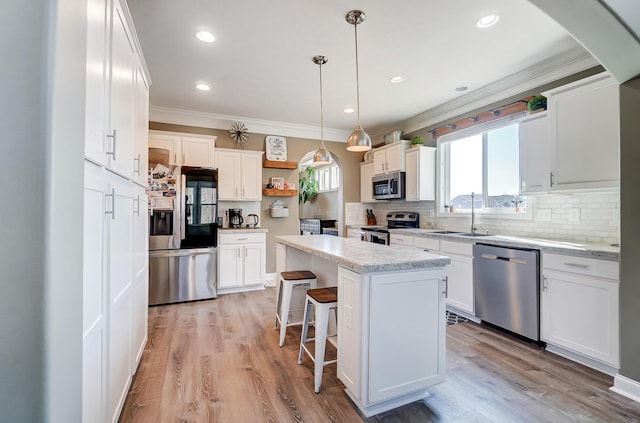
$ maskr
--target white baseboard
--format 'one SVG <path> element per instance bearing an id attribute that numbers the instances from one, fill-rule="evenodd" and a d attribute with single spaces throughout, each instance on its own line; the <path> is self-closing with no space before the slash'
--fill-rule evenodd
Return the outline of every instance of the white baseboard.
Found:
<path id="1" fill-rule="evenodd" d="M 267 287 L 274 287 L 276 286 L 277 276 L 277 272 L 273 272 L 275 273 L 266 273 L 265 277 L 266 277 L 264 286 Z"/>
<path id="2" fill-rule="evenodd" d="M 610 390 L 633 400 L 640 403 L 640 382 L 634 380 L 626 377 L 619 374 L 614 375 L 614 386 L 610 388 Z"/>
<path id="3" fill-rule="evenodd" d="M 546 351 L 556 354 L 568 359 L 612 376 L 618 375 L 619 368 L 610 365 L 574 352 L 562 347 L 553 344 L 547 343 L 546 347 Z"/>

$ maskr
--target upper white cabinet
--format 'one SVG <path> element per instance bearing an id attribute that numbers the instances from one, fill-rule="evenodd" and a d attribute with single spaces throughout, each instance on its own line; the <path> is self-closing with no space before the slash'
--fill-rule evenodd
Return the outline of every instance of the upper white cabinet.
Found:
<path id="1" fill-rule="evenodd" d="M 520 182 L 520 193 L 524 194 L 543 193 L 549 191 L 550 171 L 550 131 L 548 113 L 544 112 L 539 112 L 524 120 L 519 123 L 519 144 Z"/>
<path id="2" fill-rule="evenodd" d="M 142 64 L 138 63 L 135 70 L 135 91 L 134 95 L 135 117 L 135 136 L 134 161 L 133 175 L 134 181 L 143 186 L 146 187 L 148 183 L 147 179 L 148 173 L 148 142 L 149 110 L 149 84 L 144 71 Z"/>
<path id="3" fill-rule="evenodd" d="M 410 141 L 401 141 L 399 142 L 390 144 L 375 150 L 373 154 L 374 160 L 373 159 L 374 167 L 374 175 L 382 174 L 401 171 L 405 171 L 405 151 Z"/>
<path id="4" fill-rule="evenodd" d="M 218 192 L 219 200 L 252 201 L 261 201 L 262 197 L 262 156 L 263 152 L 242 150 L 224 149 L 217 149 L 215 157 L 215 165 L 218 169 L 218 173 L 219 187 Z"/>
<path id="5" fill-rule="evenodd" d="M 619 187 L 619 86 L 608 73 L 601 73 L 546 92 L 551 131 L 551 190 L 571 190 Z"/>
<path id="6" fill-rule="evenodd" d="M 619 365 L 619 262 L 544 253 L 542 254 L 543 275 L 541 306 L 541 338 L 549 344 L 555 345 L 617 369 Z"/>
<path id="7" fill-rule="evenodd" d="M 214 154 L 215 141 L 216 137 L 209 136 L 160 131 L 149 131 L 149 147 L 168 150 L 169 154 L 169 165 L 181 165 L 199 167 L 215 167 Z"/>
<path id="8" fill-rule="evenodd" d="M 407 150 L 405 155 L 406 167 L 406 181 L 405 185 L 406 195 L 406 201 L 414 201 L 435 200 L 435 166 L 436 148 L 432 147 L 415 147 Z"/>
<path id="9" fill-rule="evenodd" d="M 372 181 L 374 162 L 364 162 L 360 164 L 360 180 L 361 184 L 360 191 L 360 201 L 363 203 L 376 201 L 373 197 Z"/>

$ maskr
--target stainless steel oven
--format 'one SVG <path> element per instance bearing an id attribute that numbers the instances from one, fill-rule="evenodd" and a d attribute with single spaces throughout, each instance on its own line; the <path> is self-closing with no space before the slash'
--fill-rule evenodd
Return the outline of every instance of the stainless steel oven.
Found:
<path id="1" fill-rule="evenodd" d="M 383 175 L 376 175 L 372 177 L 372 188 L 373 198 L 382 200 L 385 199 L 401 199 L 405 198 L 405 186 L 406 172 L 395 172 Z"/>
<path id="2" fill-rule="evenodd" d="M 391 212 L 386 215 L 387 222 L 387 226 L 369 226 L 361 227 L 360 232 L 361 240 L 367 242 L 371 242 L 380 244 L 389 245 L 389 229 L 414 228 L 419 227 L 419 213 L 408 211 L 401 211 L 397 212 Z"/>

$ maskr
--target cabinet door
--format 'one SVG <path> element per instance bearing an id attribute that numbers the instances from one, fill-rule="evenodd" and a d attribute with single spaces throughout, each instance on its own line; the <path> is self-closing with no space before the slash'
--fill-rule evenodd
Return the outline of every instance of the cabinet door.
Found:
<path id="1" fill-rule="evenodd" d="M 135 51 L 132 41 L 131 35 L 128 30 L 127 22 L 119 1 L 114 1 L 111 41 L 110 103 L 110 123 L 107 135 L 108 141 L 107 150 L 110 158 L 109 167 L 114 171 L 128 178 L 133 176 L 133 163 L 135 144 L 135 126 L 134 122 L 135 110 L 134 106 L 135 80 Z"/>
<path id="2" fill-rule="evenodd" d="M 441 252 L 442 255 L 446 255 L 450 257 L 451 263 L 447 268 L 447 304 L 472 314 L 474 314 L 474 298 L 473 275 L 473 258 L 471 257 L 452 254 L 451 253 Z"/>
<path id="3" fill-rule="evenodd" d="M 358 400 L 362 398 L 361 379 L 361 364 L 364 357 L 362 350 L 362 330 L 361 326 L 362 318 L 362 298 L 360 294 L 364 285 L 361 280 L 361 275 L 352 271 L 338 267 L 338 288 L 340 295 L 340 300 L 338 304 L 338 350 L 337 373 L 340 380 L 354 397 Z"/>
<path id="4" fill-rule="evenodd" d="M 618 303 L 619 299 L 618 282 L 606 279 L 587 277 L 587 276 L 548 270 L 544 270 L 541 321 L 542 326 L 541 331 L 543 340 L 606 363 L 616 368 L 619 368 L 619 328 Z"/>
<path id="5" fill-rule="evenodd" d="M 420 169 L 419 156 L 419 152 L 417 148 L 412 148 L 411 150 L 406 152 L 406 170 L 405 193 L 405 201 L 415 201 L 419 200 L 419 175 Z"/>
<path id="6" fill-rule="evenodd" d="M 391 234 L 390 235 L 390 245 L 398 245 L 414 247 L 414 237 L 409 235 L 404 235 L 393 233 Z"/>
<path id="7" fill-rule="evenodd" d="M 242 154 L 241 185 L 240 196 L 243 200 L 256 201 L 261 201 L 262 197 L 262 192 L 261 188 L 262 184 L 262 171 L 261 154 Z"/>
<path id="8" fill-rule="evenodd" d="M 149 279 L 148 268 L 148 224 L 147 201 L 144 187 L 135 186 L 135 196 L 133 202 L 133 235 L 134 263 L 133 270 L 134 272 L 132 338 L 131 374 L 135 373 L 137 366 L 142 354 L 146 341 L 147 336 L 148 284 Z"/>
<path id="9" fill-rule="evenodd" d="M 373 160 L 374 166 L 374 175 L 382 174 L 386 173 L 387 165 L 386 160 L 386 150 L 382 149 L 378 149 L 373 153 L 374 161 Z"/>
<path id="10" fill-rule="evenodd" d="M 551 190 L 559 190 L 618 187 L 619 180 L 619 87 L 611 77 L 597 76 L 572 84 L 570 88 L 554 93 L 549 99 L 549 110 L 554 142 L 552 167 L 553 177 Z"/>
<path id="11" fill-rule="evenodd" d="M 265 244 L 246 244 L 244 247 L 244 285 L 264 284 L 265 261 L 266 253 Z"/>
<path id="12" fill-rule="evenodd" d="M 87 0 L 87 13 L 88 17 L 86 38 L 87 46 L 86 71 L 85 124 L 85 157 L 94 162 L 106 166 L 108 162 L 106 154 L 105 135 L 105 121 L 108 103 L 106 95 L 108 86 L 108 69 L 107 42 L 108 36 L 110 3 L 105 0 Z"/>
<path id="13" fill-rule="evenodd" d="M 149 90 L 142 64 L 137 60 L 135 71 L 136 80 L 135 81 L 135 146 L 133 170 L 134 176 L 134 180 L 139 184 L 146 186 L 148 174 L 148 144 L 149 134 L 148 130 L 149 122 L 148 114 L 149 102 Z"/>
<path id="14" fill-rule="evenodd" d="M 372 179 L 374 166 L 373 161 L 368 163 L 360 163 L 360 188 L 361 202 L 372 202 L 377 201 L 373 199 Z"/>
<path id="15" fill-rule="evenodd" d="M 182 137 L 182 164 L 189 166 L 214 167 L 214 144 L 212 140 L 192 137 Z"/>
<path id="16" fill-rule="evenodd" d="M 521 180 L 520 193 L 526 194 L 533 193 L 542 193 L 547 192 L 549 188 L 550 172 L 550 152 L 549 145 L 550 131 L 548 114 L 540 112 L 529 119 L 519 123 L 519 153 L 520 175 Z"/>
<path id="17" fill-rule="evenodd" d="M 168 150 L 169 155 L 169 165 L 180 165 L 182 157 L 181 146 L 181 141 L 180 137 L 176 135 L 164 134 L 149 132 L 149 148 L 155 148 Z"/>
<path id="18" fill-rule="evenodd" d="M 402 143 L 396 143 L 396 144 L 386 148 L 386 167 L 385 172 L 392 172 L 405 171 L 405 145 Z"/>
<path id="19" fill-rule="evenodd" d="M 239 191 L 241 172 L 240 174 L 241 164 L 241 156 L 237 153 L 217 150 L 215 156 L 216 167 L 218 168 L 218 192 L 219 200 L 235 200 L 239 198 Z"/>
<path id="20" fill-rule="evenodd" d="M 219 272 L 218 279 L 218 287 L 223 288 L 241 286 L 243 283 L 243 268 L 242 245 L 236 244 L 232 245 L 218 245 L 219 262 L 218 267 Z"/>

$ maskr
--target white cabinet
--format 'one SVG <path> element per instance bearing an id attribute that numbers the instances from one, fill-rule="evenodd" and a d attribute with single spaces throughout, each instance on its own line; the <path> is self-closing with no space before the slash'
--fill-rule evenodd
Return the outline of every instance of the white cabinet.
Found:
<path id="1" fill-rule="evenodd" d="M 149 141 L 148 143 L 150 148 L 158 148 L 168 150 L 170 165 L 181 165 L 197 167 L 215 167 L 214 155 L 215 141 L 216 137 L 192 134 L 158 131 L 149 131 Z"/>
<path id="2" fill-rule="evenodd" d="M 244 151 L 228 149 L 217 149 L 215 156 L 215 164 L 218 169 L 218 173 L 219 187 L 218 192 L 219 200 L 250 201 L 261 201 L 262 197 L 262 152 L 254 151 Z"/>
<path id="3" fill-rule="evenodd" d="M 390 243 L 391 246 L 396 245 L 408 246 L 413 247 L 414 245 L 414 236 L 410 235 L 401 234 L 395 233 L 390 233 L 389 237 Z"/>
<path id="4" fill-rule="evenodd" d="M 393 401 L 408 401 L 403 396 L 414 395 L 427 387 L 444 380 L 445 364 L 445 328 L 444 269 L 362 275 L 340 267 L 338 271 L 338 290 L 340 296 L 338 310 L 338 377 L 346 387 L 346 392 L 367 417 L 393 407 Z M 420 327 L 420 335 L 411 332 L 410 327 Z"/>
<path id="5" fill-rule="evenodd" d="M 347 231 L 347 237 L 353 239 L 361 240 L 361 232 L 359 228 L 348 228 Z"/>
<path id="6" fill-rule="evenodd" d="M 541 336 L 544 341 L 612 367 L 619 368 L 619 299 L 618 262 L 554 254 L 542 253 L 543 277 L 541 303 Z"/>
<path id="7" fill-rule="evenodd" d="M 144 71 L 142 64 L 138 63 L 135 69 L 135 93 L 134 97 L 135 109 L 135 143 L 133 177 L 135 182 L 143 186 L 147 186 L 148 168 L 148 142 L 149 110 L 149 84 Z"/>
<path id="8" fill-rule="evenodd" d="M 474 315 L 474 296 L 473 273 L 473 243 L 457 242 L 446 240 L 440 240 L 440 255 L 451 257 L 451 262 L 447 269 L 447 305 Z"/>
<path id="9" fill-rule="evenodd" d="M 148 288 L 149 278 L 148 255 L 148 241 L 149 237 L 148 226 L 148 206 L 146 192 L 144 187 L 136 185 L 134 189 L 133 208 L 132 212 L 133 216 L 133 285 L 132 348 L 132 364 L 131 373 L 134 374 L 143 352 L 146 343 L 148 323 Z"/>
<path id="10" fill-rule="evenodd" d="M 372 179 L 374 163 L 372 162 L 364 162 L 360 164 L 360 201 L 363 203 L 375 202 L 376 201 L 373 197 Z"/>
<path id="11" fill-rule="evenodd" d="M 520 194 L 543 193 L 549 191 L 550 171 L 550 132 L 548 112 L 539 112 L 524 120 L 519 123 L 519 157 L 521 185 L 520 190 Z"/>
<path id="12" fill-rule="evenodd" d="M 435 200 L 435 173 L 436 148 L 432 147 L 415 147 L 407 150 L 405 156 L 406 179 L 405 186 L 406 196 L 405 201 L 418 201 Z"/>
<path id="13" fill-rule="evenodd" d="M 401 171 L 405 171 L 405 151 L 410 141 L 401 141 L 376 149 L 373 154 L 374 175 L 382 174 Z"/>
<path id="14" fill-rule="evenodd" d="M 266 267 L 266 237 L 265 233 L 253 233 L 241 232 L 237 233 L 220 234 L 218 246 L 218 287 L 221 293 L 223 289 L 232 288 L 233 290 L 247 286 L 260 287 L 264 284 Z"/>
<path id="15" fill-rule="evenodd" d="M 619 86 L 609 74 L 601 73 L 543 93 L 547 96 L 551 131 L 551 191 L 619 187 Z"/>

